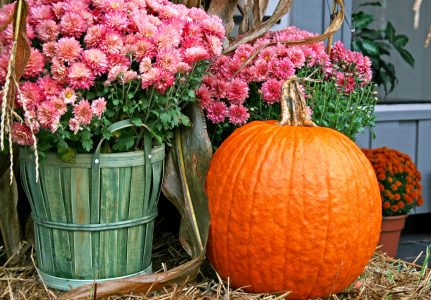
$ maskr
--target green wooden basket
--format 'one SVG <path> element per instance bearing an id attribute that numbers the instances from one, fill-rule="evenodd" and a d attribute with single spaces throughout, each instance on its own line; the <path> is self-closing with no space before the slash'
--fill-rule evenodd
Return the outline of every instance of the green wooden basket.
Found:
<path id="1" fill-rule="evenodd" d="M 144 274 L 152 273 L 151 261 L 154 220 L 157 214 L 157 206 L 163 170 L 165 151 L 164 146 L 152 148 L 150 135 L 144 138 L 145 150 L 132 152 L 109 154 L 99 154 L 100 144 L 95 154 L 77 154 L 75 164 L 66 163 L 53 154 L 48 154 L 40 163 L 40 177 L 37 183 L 34 155 L 30 150 L 20 149 L 20 166 L 22 183 L 32 207 L 32 214 L 35 226 L 35 238 L 37 265 L 40 275 L 47 286 L 57 289 L 66 290 L 88 283 Z M 123 121 L 110 128 L 112 131 L 131 126 L 130 121 Z"/>

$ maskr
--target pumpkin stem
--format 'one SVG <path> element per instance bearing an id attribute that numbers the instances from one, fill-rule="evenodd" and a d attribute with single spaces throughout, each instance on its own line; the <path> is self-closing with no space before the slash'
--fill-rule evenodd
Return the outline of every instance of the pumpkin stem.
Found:
<path id="1" fill-rule="evenodd" d="M 291 76 L 283 85 L 282 89 L 281 104 L 282 118 L 278 125 L 299 126 L 303 126 L 316 127 L 317 125 L 312 121 L 310 116 L 306 112 L 306 103 L 304 95 L 299 84 L 299 79 L 295 76 Z"/>

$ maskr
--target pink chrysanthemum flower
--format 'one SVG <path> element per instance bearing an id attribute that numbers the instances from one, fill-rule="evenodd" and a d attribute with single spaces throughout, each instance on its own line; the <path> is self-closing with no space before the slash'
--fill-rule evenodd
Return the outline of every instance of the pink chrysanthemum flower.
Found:
<path id="1" fill-rule="evenodd" d="M 155 48 L 155 44 L 153 43 L 148 39 L 144 39 L 137 41 L 133 46 L 132 45 L 134 54 L 136 57 L 137 61 L 141 61 L 143 58 L 147 57 L 151 58 L 155 56 L 156 54 Z"/>
<path id="2" fill-rule="evenodd" d="M 275 46 L 271 46 L 266 48 L 265 48 L 258 54 L 258 58 L 263 60 L 267 62 L 269 62 L 276 56 L 276 52 L 277 50 Z"/>
<path id="3" fill-rule="evenodd" d="M 126 56 L 121 54 L 112 54 L 107 56 L 108 58 L 108 64 L 109 66 L 122 65 L 128 66 L 130 69 L 131 62 L 129 58 L 129 57 Z"/>
<path id="4" fill-rule="evenodd" d="M 155 87 L 157 91 L 161 94 L 164 94 L 167 89 L 171 87 L 174 84 L 175 80 L 175 75 L 169 72 L 164 72 L 162 71 L 159 79 L 156 83 L 155 81 Z"/>
<path id="5" fill-rule="evenodd" d="M 78 120 L 74 118 L 71 118 L 69 121 L 69 129 L 75 134 L 77 134 L 80 129 L 80 124 Z"/>
<path id="6" fill-rule="evenodd" d="M 147 57 L 143 59 L 142 60 L 140 63 L 139 70 L 140 73 L 147 73 L 152 67 L 152 63 L 150 58 Z"/>
<path id="7" fill-rule="evenodd" d="M 248 109 L 241 105 L 231 105 L 229 108 L 229 122 L 237 126 L 245 124 L 250 116 L 247 110 Z"/>
<path id="8" fill-rule="evenodd" d="M 93 101 L 92 102 L 91 107 L 93 114 L 99 118 L 99 120 L 102 116 L 102 115 L 106 109 L 106 103 L 105 98 L 101 97 L 101 98 L 96 99 Z"/>
<path id="9" fill-rule="evenodd" d="M 93 87 L 95 77 L 94 76 L 89 68 L 83 63 L 79 62 L 74 62 L 70 67 L 68 73 L 68 81 L 71 88 L 78 89 L 89 89 L 92 85 Z"/>
<path id="10" fill-rule="evenodd" d="M 28 63 L 25 68 L 24 73 L 24 77 L 29 78 L 38 76 L 43 70 L 45 62 L 43 56 L 39 50 L 32 48 L 31 47 L 30 57 Z"/>
<path id="11" fill-rule="evenodd" d="M 63 98 L 60 97 L 56 97 L 52 99 L 51 102 L 54 106 L 58 112 L 60 116 L 61 116 L 67 112 L 67 106 Z"/>
<path id="12" fill-rule="evenodd" d="M 206 37 L 208 44 L 208 48 L 213 56 L 217 56 L 221 55 L 223 46 L 223 43 L 222 39 L 212 35 L 211 35 L 206 36 Z"/>
<path id="13" fill-rule="evenodd" d="M 29 19 L 33 25 L 35 25 L 44 20 L 51 20 L 55 18 L 54 14 L 50 5 L 31 5 L 30 8 L 30 15 Z"/>
<path id="14" fill-rule="evenodd" d="M 43 55 L 47 58 L 52 58 L 56 55 L 57 47 L 57 42 L 51 41 L 53 42 L 48 42 L 43 44 Z"/>
<path id="15" fill-rule="evenodd" d="M 175 49 L 171 49 L 167 50 L 161 50 L 158 54 L 156 60 L 157 61 L 156 66 L 164 71 L 167 71 L 171 73 L 176 73 L 178 68 L 178 66 L 181 61 L 181 55 L 179 51 Z"/>
<path id="16" fill-rule="evenodd" d="M 127 29 L 129 22 L 126 12 L 119 11 L 115 11 L 113 12 L 109 12 L 103 16 L 103 24 L 108 28 L 114 29 L 121 32 L 122 31 L 126 29 Z"/>
<path id="17" fill-rule="evenodd" d="M 77 100 L 77 96 L 74 90 L 69 87 L 66 87 L 66 88 L 62 90 L 59 96 L 66 104 L 75 104 L 76 100 Z"/>
<path id="18" fill-rule="evenodd" d="M 73 62 L 77 60 L 78 60 L 83 49 L 81 48 L 80 43 L 75 39 L 70 37 L 66 37 L 60 39 L 57 44 L 57 56 L 61 61 L 68 62 Z"/>
<path id="19" fill-rule="evenodd" d="M 60 114 L 59 113 L 51 101 L 45 101 L 39 105 L 37 111 L 37 119 L 41 126 L 41 127 L 51 131 L 53 133 L 56 131 L 59 125 L 60 118 Z"/>
<path id="20" fill-rule="evenodd" d="M 34 134 L 36 134 L 38 133 L 40 129 L 40 125 L 38 121 L 37 120 L 37 111 L 35 110 L 27 110 L 24 115 L 25 123 L 25 125 L 32 129 Z"/>
<path id="21" fill-rule="evenodd" d="M 281 95 L 281 89 L 284 82 L 283 80 L 270 79 L 268 80 L 262 84 L 261 90 L 263 95 L 263 99 L 269 104 L 272 104 L 276 102 L 280 101 Z"/>
<path id="22" fill-rule="evenodd" d="M 196 90 L 196 96 L 199 100 L 199 101 L 201 108 L 206 109 L 207 109 L 212 102 L 213 101 L 211 95 L 211 93 L 208 87 L 209 86 L 207 86 L 203 84 Z"/>
<path id="23" fill-rule="evenodd" d="M 88 49 L 90 50 L 85 50 L 83 54 L 83 60 L 88 67 L 90 67 L 90 68 L 95 75 L 100 75 L 106 72 L 108 68 L 108 61 L 107 57 L 101 50 L 97 49 Z"/>
<path id="24" fill-rule="evenodd" d="M 36 110 L 37 106 L 41 103 L 42 103 L 44 99 L 43 94 L 44 92 L 42 88 L 36 83 L 28 81 L 26 81 L 20 84 L 20 94 L 23 98 L 19 97 L 18 102 L 20 106 L 24 106 L 23 105 L 25 101 L 26 109 L 29 110 Z"/>
<path id="25" fill-rule="evenodd" d="M 243 104 L 245 100 L 248 96 L 249 88 L 247 82 L 244 81 L 238 78 L 236 78 L 229 82 L 228 84 L 227 97 L 233 105 L 234 104 L 239 105 Z"/>
<path id="26" fill-rule="evenodd" d="M 64 63 L 57 59 L 58 58 L 54 58 L 52 59 L 51 72 L 53 79 L 63 84 L 67 83 L 67 78 L 68 72 L 67 68 Z"/>
<path id="27" fill-rule="evenodd" d="M 73 37 L 78 38 L 86 31 L 87 27 L 87 23 L 80 14 L 69 12 L 62 16 L 60 23 L 60 27 L 61 33 L 65 36 Z"/>
<path id="28" fill-rule="evenodd" d="M 184 57 L 184 61 L 190 64 L 191 64 L 197 61 L 206 60 L 210 58 L 210 54 L 206 48 L 199 46 L 196 47 L 192 47 L 185 50 Z"/>
<path id="29" fill-rule="evenodd" d="M 110 69 L 108 73 L 107 80 L 105 81 L 105 85 L 108 85 L 115 81 L 119 79 L 121 81 L 125 73 L 128 69 L 128 67 L 124 65 L 115 65 Z"/>
<path id="30" fill-rule="evenodd" d="M 18 123 L 14 122 L 12 126 L 11 131 L 12 137 L 12 141 L 17 144 L 23 146 L 27 146 L 32 145 L 34 144 L 34 140 L 32 136 L 31 129 L 25 125 L 23 124 Z"/>
<path id="31" fill-rule="evenodd" d="M 62 89 L 62 88 L 61 84 L 57 81 L 53 79 L 48 75 L 43 76 L 45 77 L 41 77 L 37 80 L 37 84 L 42 88 L 45 99 L 53 99 L 53 98 L 58 96 Z"/>
<path id="32" fill-rule="evenodd" d="M 165 25 L 162 25 L 157 35 L 154 37 L 159 48 L 173 48 L 178 47 L 181 41 L 181 35 L 182 31 L 178 30 L 179 29 L 175 26 L 178 24 L 169 24 Z"/>
<path id="33" fill-rule="evenodd" d="M 203 30 L 204 34 L 212 35 L 216 36 L 221 39 L 224 37 L 225 33 L 225 29 L 222 24 L 221 19 L 217 16 L 208 16 L 208 17 L 200 22 L 202 27 L 202 32 Z"/>
<path id="34" fill-rule="evenodd" d="M 193 7 L 188 10 L 188 16 L 194 20 L 197 21 L 201 21 L 207 18 L 208 16 L 208 14 L 202 9 Z"/>
<path id="35" fill-rule="evenodd" d="M 100 49 L 106 53 L 109 54 L 120 54 L 123 49 L 124 44 L 123 43 L 121 35 L 115 32 L 111 31 L 112 32 L 107 32 L 104 36 L 103 40 L 101 42 Z"/>
<path id="36" fill-rule="evenodd" d="M 265 80 L 268 75 L 269 69 L 268 63 L 264 60 L 263 59 L 259 59 L 253 64 L 255 65 L 251 67 L 253 75 L 253 80 L 258 82 L 263 81 Z"/>
<path id="37" fill-rule="evenodd" d="M 274 60 L 270 61 L 269 65 L 270 73 L 277 79 L 281 80 L 285 80 L 295 74 L 295 67 L 291 60 L 288 58 L 284 58 L 280 60 Z"/>
<path id="38" fill-rule="evenodd" d="M 223 122 L 228 114 L 228 110 L 225 103 L 217 101 L 215 101 L 211 103 L 211 104 L 207 109 L 207 117 L 215 124 Z"/>
<path id="39" fill-rule="evenodd" d="M 177 72 L 182 73 L 182 74 L 190 72 L 192 70 L 192 66 L 189 64 L 185 62 L 180 62 L 178 65 Z"/>
<path id="40" fill-rule="evenodd" d="M 99 24 L 89 27 L 84 38 L 85 43 L 88 48 L 100 46 L 100 42 L 103 38 L 105 33 L 107 30 L 104 25 Z"/>
<path id="41" fill-rule="evenodd" d="M 245 44 L 241 45 L 236 49 L 234 54 L 233 56 L 233 60 L 238 60 L 242 62 L 245 62 L 250 56 L 253 52 L 254 51 L 254 47 L 248 44 Z"/>
<path id="42" fill-rule="evenodd" d="M 228 88 L 228 84 L 226 81 L 218 79 L 214 79 L 216 80 L 212 80 L 211 84 L 210 89 L 212 96 L 220 99 L 225 98 L 227 95 Z"/>
<path id="43" fill-rule="evenodd" d="M 82 99 L 79 103 L 74 106 L 73 110 L 74 118 L 82 125 L 88 125 L 90 124 L 93 117 L 93 114 L 91 106 L 88 100 Z"/>
<path id="44" fill-rule="evenodd" d="M 59 32 L 59 27 L 55 21 L 51 20 L 42 20 L 36 27 L 36 32 L 37 36 L 41 41 L 46 42 L 51 42 L 56 40 L 58 36 Z"/>
<path id="45" fill-rule="evenodd" d="M 295 68 L 300 68 L 304 66 L 305 64 L 306 59 L 303 52 L 301 48 L 297 47 L 292 47 L 287 49 L 287 55 L 290 60 L 293 64 Z"/>
<path id="46" fill-rule="evenodd" d="M 137 72 L 129 70 L 125 72 L 122 79 L 122 83 L 128 83 L 138 78 L 139 77 Z"/>
<path id="47" fill-rule="evenodd" d="M 160 69 L 156 68 L 151 68 L 146 72 L 141 74 L 141 85 L 142 89 L 145 89 L 152 85 L 156 83 L 161 79 L 162 73 Z"/>

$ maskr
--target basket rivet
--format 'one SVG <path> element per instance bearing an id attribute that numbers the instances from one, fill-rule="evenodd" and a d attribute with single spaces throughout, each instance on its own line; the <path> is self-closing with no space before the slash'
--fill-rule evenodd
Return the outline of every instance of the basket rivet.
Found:
<path id="1" fill-rule="evenodd" d="M 149 153 L 148 158 L 151 159 L 152 157 L 151 153 L 150 155 Z"/>
<path id="2" fill-rule="evenodd" d="M 99 159 L 95 159 L 94 163 L 97 164 L 99 163 Z"/>

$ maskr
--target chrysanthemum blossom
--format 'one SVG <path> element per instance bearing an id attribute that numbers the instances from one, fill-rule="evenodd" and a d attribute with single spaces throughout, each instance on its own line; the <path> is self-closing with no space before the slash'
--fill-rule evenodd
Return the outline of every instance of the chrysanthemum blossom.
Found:
<path id="1" fill-rule="evenodd" d="M 162 75 L 162 73 L 160 69 L 156 68 L 150 68 L 147 72 L 143 73 L 141 73 L 141 85 L 142 89 L 145 89 L 159 81 Z"/>
<path id="2" fill-rule="evenodd" d="M 51 72 L 53 79 L 63 84 L 67 83 L 68 70 L 64 63 L 56 58 L 52 58 Z"/>
<path id="3" fill-rule="evenodd" d="M 82 18 L 81 14 L 68 12 L 64 15 L 61 18 L 60 24 L 60 28 L 62 35 L 67 36 L 78 38 L 86 31 L 87 27 L 87 22 Z"/>
<path id="4" fill-rule="evenodd" d="M 46 42 L 51 42 L 56 40 L 59 34 L 60 30 L 59 26 L 55 21 L 51 20 L 44 20 L 36 26 L 36 32 L 37 36 L 41 41 Z"/>
<path id="5" fill-rule="evenodd" d="M 66 88 L 62 90 L 59 96 L 66 104 L 75 104 L 76 100 L 77 100 L 77 96 L 74 90 L 69 87 L 66 87 Z"/>
<path id="6" fill-rule="evenodd" d="M 299 47 L 295 47 L 295 46 L 287 49 L 287 55 L 290 60 L 293 64 L 295 68 L 300 68 L 304 66 L 305 64 L 306 58 L 304 54 L 302 49 Z"/>
<path id="7" fill-rule="evenodd" d="M 43 97 L 48 100 L 58 96 L 58 95 L 62 89 L 62 87 L 60 83 L 52 78 L 48 75 L 43 76 L 45 77 L 41 77 L 37 80 L 37 84 L 42 88 L 43 92 Z"/>
<path id="8" fill-rule="evenodd" d="M 208 42 L 208 48 L 213 56 L 217 56 L 221 55 L 223 47 L 223 42 L 219 37 L 211 35 L 207 35 L 206 38 Z"/>
<path id="9" fill-rule="evenodd" d="M 69 121 L 69 129 L 75 134 L 77 134 L 80 129 L 80 125 L 79 121 L 75 118 L 71 118 Z"/>
<path id="10" fill-rule="evenodd" d="M 83 63 L 79 62 L 74 62 L 71 66 L 68 71 L 68 81 L 71 88 L 78 89 L 89 89 L 92 85 L 93 87 L 95 77 L 94 76 L 89 68 Z"/>
<path id="11" fill-rule="evenodd" d="M 38 76 L 43 70 L 45 62 L 43 56 L 39 50 L 32 48 L 31 47 L 30 57 L 28 63 L 25 68 L 24 73 L 24 77 L 29 78 Z"/>
<path id="12" fill-rule="evenodd" d="M 263 98 L 268 104 L 272 104 L 276 102 L 279 102 L 281 97 L 281 89 L 284 81 L 282 80 L 270 79 L 268 80 L 262 84 L 261 90 L 262 92 Z"/>
<path id="13" fill-rule="evenodd" d="M 207 109 L 207 116 L 214 124 L 220 123 L 224 121 L 228 114 L 228 109 L 225 103 L 219 101 L 215 101 L 211 103 L 211 104 Z"/>
<path id="14" fill-rule="evenodd" d="M 199 101 L 201 108 L 206 109 L 207 109 L 212 102 L 213 101 L 211 95 L 211 93 L 207 85 L 202 85 L 197 89 L 196 93 L 196 97 L 200 100 Z"/>
<path id="15" fill-rule="evenodd" d="M 36 25 L 42 21 L 45 20 L 51 20 L 55 17 L 51 7 L 50 5 L 31 5 L 30 8 L 30 16 L 29 20 L 31 21 L 32 25 Z"/>
<path id="16" fill-rule="evenodd" d="M 108 68 L 108 61 L 107 57 L 101 50 L 93 48 L 94 49 L 84 50 L 82 58 L 85 63 L 91 70 L 95 75 L 100 75 L 106 72 Z"/>
<path id="17" fill-rule="evenodd" d="M 179 31 L 175 24 L 167 24 L 162 26 L 159 29 L 159 31 L 155 37 L 156 41 L 156 45 L 157 44 L 159 48 L 174 48 L 179 46 L 181 39 L 181 31 Z"/>
<path id="18" fill-rule="evenodd" d="M 94 47 L 98 47 L 101 40 L 103 39 L 104 35 L 107 31 L 107 30 L 104 26 L 100 24 L 96 24 L 88 28 L 88 29 L 84 38 L 85 45 L 89 48 Z"/>
<path id="19" fill-rule="evenodd" d="M 101 42 L 100 49 L 106 53 L 107 54 L 120 54 L 123 49 L 123 43 L 121 35 L 113 31 L 108 31 L 104 36 L 103 40 L 101 40 Z"/>
<path id="20" fill-rule="evenodd" d="M 162 94 L 164 94 L 167 89 L 171 87 L 174 83 L 175 81 L 175 77 L 172 73 L 168 72 L 164 72 L 162 71 L 160 75 L 159 79 L 156 83 L 155 81 L 155 87 L 158 92 Z"/>
<path id="21" fill-rule="evenodd" d="M 88 100 L 84 99 L 82 99 L 74 106 L 73 111 L 74 118 L 82 125 L 88 125 L 90 124 L 93 117 L 93 113 L 92 108 Z"/>
<path id="22" fill-rule="evenodd" d="M 52 58 L 56 55 L 57 47 L 57 42 L 53 41 L 52 42 L 48 42 L 43 44 L 42 48 L 43 52 L 43 55 L 47 58 Z"/>
<path id="23" fill-rule="evenodd" d="M 11 131 L 12 137 L 12 141 L 17 144 L 23 146 L 27 146 L 32 145 L 34 144 L 34 140 L 30 128 L 23 124 L 17 123 L 15 122 L 12 126 Z"/>
<path id="24" fill-rule="evenodd" d="M 126 84 L 138 78 L 139 77 L 137 72 L 129 70 L 125 72 L 122 79 L 122 83 Z"/>
<path id="25" fill-rule="evenodd" d="M 134 45 L 131 45 L 135 56 L 136 56 L 137 61 L 140 61 L 146 57 L 150 58 L 154 57 L 156 53 L 155 48 L 155 44 L 153 43 L 148 39 L 142 39 L 137 41 Z"/>
<path id="26" fill-rule="evenodd" d="M 42 128 L 49 130 L 53 133 L 57 130 L 60 123 L 60 115 L 59 113 L 51 101 L 47 100 L 38 106 L 37 113 L 37 119 L 40 124 Z"/>
<path id="27" fill-rule="evenodd" d="M 210 90 L 213 97 L 219 98 L 221 99 L 226 97 L 227 95 L 228 88 L 228 84 L 226 81 L 219 79 L 214 79 L 216 80 L 212 80 L 211 83 Z"/>
<path id="28" fill-rule="evenodd" d="M 238 126 L 245 124 L 250 116 L 247 110 L 244 106 L 240 105 L 231 105 L 229 108 L 229 119 L 230 123 L 231 123 Z"/>
<path id="29" fill-rule="evenodd" d="M 67 112 L 67 105 L 64 100 L 64 99 L 60 97 L 56 97 L 52 99 L 51 102 L 54 106 L 58 112 L 60 116 L 60 117 L 65 113 Z"/>
<path id="30" fill-rule="evenodd" d="M 295 73 L 295 66 L 290 59 L 290 58 L 285 57 L 287 58 L 284 58 L 279 60 L 275 59 L 270 61 L 269 64 L 270 73 L 275 77 L 280 80 L 285 80 L 294 75 Z"/>
<path id="31" fill-rule="evenodd" d="M 227 97 L 229 100 L 231 104 L 235 104 L 238 105 L 243 104 L 246 99 L 248 96 L 249 88 L 247 82 L 244 81 L 238 78 L 236 78 L 228 83 Z"/>
<path id="32" fill-rule="evenodd" d="M 69 37 L 65 37 L 60 39 L 57 43 L 57 48 L 56 57 L 60 60 L 66 62 L 73 62 L 79 59 L 81 53 L 83 49 L 81 48 L 80 44 L 75 38 Z"/>
<path id="33" fill-rule="evenodd" d="M 43 94 L 43 89 L 36 83 L 28 81 L 26 81 L 20 84 L 20 92 L 18 100 L 19 105 L 22 106 L 25 104 L 27 110 L 36 110 L 39 104 L 43 102 L 44 99 Z"/>
<path id="34" fill-rule="evenodd" d="M 105 85 L 109 85 L 110 84 L 118 79 L 122 80 L 123 77 L 125 73 L 128 69 L 128 67 L 124 65 L 115 65 L 110 69 L 108 73 L 107 80 L 105 81 Z"/>
<path id="35" fill-rule="evenodd" d="M 206 34 L 212 35 L 216 36 L 220 38 L 223 38 L 225 33 L 225 29 L 222 24 L 221 19 L 217 16 L 211 16 L 205 19 L 204 19 L 200 22 L 202 27 L 202 31 Z"/>
<path id="36" fill-rule="evenodd" d="M 100 98 L 93 100 L 91 104 L 91 108 L 94 115 L 98 117 L 100 119 L 105 111 L 106 109 L 106 101 L 104 97 L 100 97 Z"/>
<path id="37" fill-rule="evenodd" d="M 181 55 L 179 51 L 175 49 L 168 49 L 170 50 L 163 49 L 165 50 L 161 50 L 157 56 L 156 61 L 157 61 L 156 66 L 162 70 L 167 71 L 171 73 L 176 73 L 178 68 L 178 66 L 181 61 Z"/>
<path id="38" fill-rule="evenodd" d="M 102 19 L 103 24 L 108 28 L 114 29 L 118 31 L 121 31 L 127 29 L 129 22 L 129 20 L 126 12 L 120 11 L 113 11 L 105 14 Z"/>
<path id="39" fill-rule="evenodd" d="M 210 58 L 210 54 L 206 48 L 200 46 L 196 46 L 196 47 L 187 48 L 184 54 L 184 59 L 187 63 L 191 64 L 197 61 L 205 60 Z"/>

